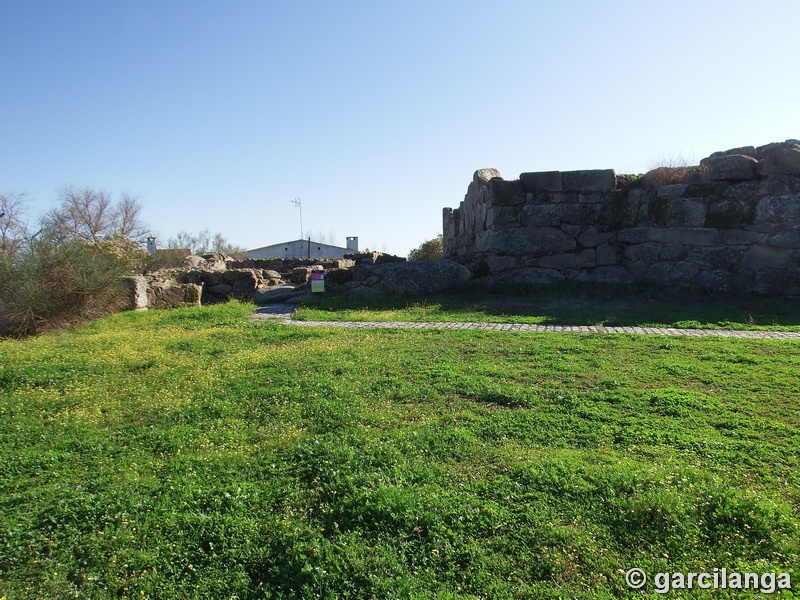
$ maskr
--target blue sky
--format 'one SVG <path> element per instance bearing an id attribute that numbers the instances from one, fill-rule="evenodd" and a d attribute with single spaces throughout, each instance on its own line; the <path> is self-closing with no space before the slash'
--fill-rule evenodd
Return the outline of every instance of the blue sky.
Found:
<path id="1" fill-rule="evenodd" d="M 32 220 L 54 204 L 58 187 L 71 184 L 139 195 L 145 205 L 144 218 L 163 241 L 181 231 L 219 230 L 233 243 L 250 248 L 299 238 L 301 218 L 291 199 L 301 197 L 305 233 L 333 232 L 342 246 L 347 235 L 359 235 L 361 245 L 401 255 L 441 232 L 441 209 L 459 205 L 475 169 L 494 166 L 509 180 L 526 171 L 613 168 L 620 172 L 643 172 L 658 161 L 681 157 L 694 162 L 714 151 L 800 137 L 800 84 L 797 42 L 800 29 L 800 4 L 797 0 L 591 1 L 302 1 L 0 0 L 0 192 L 27 192 Z"/>

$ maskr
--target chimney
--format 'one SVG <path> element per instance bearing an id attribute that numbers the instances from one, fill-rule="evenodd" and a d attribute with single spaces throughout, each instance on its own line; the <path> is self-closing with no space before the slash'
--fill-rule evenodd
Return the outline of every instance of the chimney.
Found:
<path id="1" fill-rule="evenodd" d="M 156 254 L 157 249 L 156 242 L 156 238 L 154 237 L 148 237 L 147 240 L 147 251 L 151 254 Z"/>
<path id="2" fill-rule="evenodd" d="M 349 251 L 354 252 L 358 252 L 358 236 L 349 236 L 345 239 L 347 240 L 346 246 Z"/>

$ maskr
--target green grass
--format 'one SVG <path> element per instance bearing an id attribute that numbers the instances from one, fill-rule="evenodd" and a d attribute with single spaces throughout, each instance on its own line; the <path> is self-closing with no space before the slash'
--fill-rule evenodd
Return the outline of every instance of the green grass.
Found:
<path id="1" fill-rule="evenodd" d="M 509 293 L 494 293 L 490 291 L 477 291 L 437 295 L 423 300 L 402 298 L 370 298 L 364 299 L 333 297 L 308 302 L 295 313 L 296 320 L 315 321 L 449 321 L 546 324 L 664 327 L 719 329 L 800 331 L 800 299 L 757 297 L 732 297 L 684 291 L 674 291 L 642 287 L 579 285 L 574 284 Z"/>
<path id="2" fill-rule="evenodd" d="M 167 312 L 125 313 L 72 332 L 0 344 L 0 598 L 639 598 L 624 585 L 624 570 L 636 566 L 648 572 L 727 570 L 791 572 L 795 588 L 800 577 L 800 342 L 788 340 L 525 334 L 468 331 L 340 330 L 245 322 L 250 306 L 229 304 Z M 740 598 L 732 591 L 694 592 L 689 597 Z"/>

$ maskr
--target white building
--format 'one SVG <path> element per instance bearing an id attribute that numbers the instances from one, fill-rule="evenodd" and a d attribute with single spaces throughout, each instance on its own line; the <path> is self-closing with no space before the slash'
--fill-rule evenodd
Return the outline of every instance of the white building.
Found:
<path id="1" fill-rule="evenodd" d="M 348 246 L 342 247 L 316 242 L 309 239 L 305 240 L 300 239 L 253 249 L 246 251 L 249 259 L 277 258 L 343 258 L 345 254 L 358 252 L 358 236 L 351 236 L 346 238 Z"/>

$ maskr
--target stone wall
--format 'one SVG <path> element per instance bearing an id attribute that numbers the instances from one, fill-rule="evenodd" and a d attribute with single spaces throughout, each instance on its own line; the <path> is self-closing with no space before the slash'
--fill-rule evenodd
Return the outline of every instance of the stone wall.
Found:
<path id="1" fill-rule="evenodd" d="M 477 170 L 459 209 L 443 209 L 444 254 L 468 266 L 475 277 L 489 277 L 488 281 L 541 284 L 566 280 L 618 283 L 645 280 L 660 286 L 696 288 L 733 293 L 754 293 L 770 295 L 800 295 L 800 140 L 791 140 L 755 148 L 746 147 L 713 154 L 696 167 L 660 168 L 641 176 L 618 175 L 612 170 L 522 173 L 517 181 L 504 181 L 494 169 Z"/>

